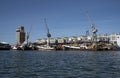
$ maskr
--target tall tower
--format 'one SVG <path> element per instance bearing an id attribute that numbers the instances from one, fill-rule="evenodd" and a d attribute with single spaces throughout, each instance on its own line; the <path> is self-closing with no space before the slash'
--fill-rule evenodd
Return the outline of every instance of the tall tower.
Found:
<path id="1" fill-rule="evenodd" d="M 16 38 L 17 44 L 21 44 L 20 45 L 25 41 L 25 36 L 24 27 L 23 26 L 19 26 L 16 30 Z"/>

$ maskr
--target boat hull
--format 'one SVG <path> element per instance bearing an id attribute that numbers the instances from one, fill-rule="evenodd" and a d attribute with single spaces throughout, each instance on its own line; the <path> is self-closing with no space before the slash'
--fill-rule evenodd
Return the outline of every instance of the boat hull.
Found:
<path id="1" fill-rule="evenodd" d="M 0 43 L 0 50 L 10 50 L 11 48 L 12 47 L 8 44 Z"/>

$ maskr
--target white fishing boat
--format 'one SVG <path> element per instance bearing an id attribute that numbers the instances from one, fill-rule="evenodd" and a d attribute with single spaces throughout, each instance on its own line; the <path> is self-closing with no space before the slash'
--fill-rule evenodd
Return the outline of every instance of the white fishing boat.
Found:
<path id="1" fill-rule="evenodd" d="M 77 50 L 88 49 L 88 47 L 87 46 L 82 44 L 83 45 L 75 46 L 71 45 L 73 46 L 70 45 L 62 45 L 63 49 L 66 50 Z"/>
<path id="2" fill-rule="evenodd" d="M 45 45 L 43 46 L 35 46 L 39 49 L 37 50 L 55 50 L 55 48 Z"/>
<path id="3" fill-rule="evenodd" d="M 66 50 L 72 49 L 75 50 L 80 50 L 80 47 L 67 45 L 62 45 L 63 49 Z"/>

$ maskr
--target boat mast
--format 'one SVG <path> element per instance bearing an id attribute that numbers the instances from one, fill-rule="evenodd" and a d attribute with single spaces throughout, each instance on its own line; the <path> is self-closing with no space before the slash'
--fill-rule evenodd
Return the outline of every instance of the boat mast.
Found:
<path id="1" fill-rule="evenodd" d="M 95 34 L 99 31 L 95 28 L 95 26 L 89 15 L 88 11 L 87 14 L 88 19 L 90 22 L 91 27 L 92 31 L 92 42 L 97 42 L 97 34 Z"/>
<path id="2" fill-rule="evenodd" d="M 49 29 L 47 25 L 46 19 L 44 19 L 46 29 L 47 33 L 47 47 L 51 46 L 50 45 L 50 39 L 51 35 L 49 31 Z"/>

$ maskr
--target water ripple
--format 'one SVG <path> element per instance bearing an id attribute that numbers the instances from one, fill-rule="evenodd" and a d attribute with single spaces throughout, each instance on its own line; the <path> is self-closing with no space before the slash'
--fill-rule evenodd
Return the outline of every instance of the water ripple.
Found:
<path id="1" fill-rule="evenodd" d="M 72 51 L 68 52 L 64 51 L 52 51 L 54 52 L 48 51 L 44 52 L 40 51 L 25 51 L 21 52 L 17 51 L 15 52 L 7 51 L 3 51 L 5 52 L 0 51 L 0 78 L 119 78 L 120 76 L 120 52 L 78 52 Z"/>

